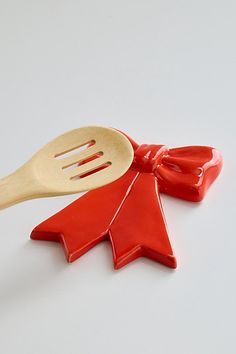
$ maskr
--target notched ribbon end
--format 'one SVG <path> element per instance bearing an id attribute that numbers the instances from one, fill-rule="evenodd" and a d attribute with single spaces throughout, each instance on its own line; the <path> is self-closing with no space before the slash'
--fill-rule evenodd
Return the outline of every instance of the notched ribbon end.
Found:
<path id="1" fill-rule="evenodd" d="M 161 254 L 160 257 L 153 258 L 154 261 L 168 267 L 168 268 L 175 269 L 177 268 L 177 262 L 175 257 L 173 256 L 161 257 Z M 129 263 L 141 257 L 137 256 L 133 258 L 126 261 L 127 260 L 119 260 L 116 262 L 114 262 L 114 269 L 117 270 L 121 269 Z M 144 258 L 151 259 L 151 257 L 150 257 L 146 257 Z"/>
<path id="2" fill-rule="evenodd" d="M 114 270 L 118 270 L 135 260 L 141 257 L 147 258 L 159 263 L 170 268 L 175 269 L 177 268 L 177 261 L 175 256 L 173 255 L 162 254 L 158 252 L 154 252 L 153 250 L 148 250 L 144 248 L 140 247 L 138 247 L 130 251 L 118 258 L 114 257 Z"/>
<path id="3" fill-rule="evenodd" d="M 59 234 L 57 232 L 39 231 L 36 227 L 31 233 L 30 238 L 33 240 L 39 240 L 46 241 L 59 242 Z"/>

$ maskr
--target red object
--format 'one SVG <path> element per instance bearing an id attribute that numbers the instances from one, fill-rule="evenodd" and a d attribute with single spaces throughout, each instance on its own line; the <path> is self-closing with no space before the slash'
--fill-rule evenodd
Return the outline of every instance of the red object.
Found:
<path id="1" fill-rule="evenodd" d="M 32 231 L 31 238 L 37 240 L 44 240 L 62 242 L 68 261 L 72 262 L 103 240 L 107 239 L 111 240 L 115 269 L 120 268 L 128 263 L 141 256 L 145 256 L 172 268 L 176 268 L 176 259 L 173 254 L 169 239 L 162 207 L 160 201 L 159 192 L 171 195 L 186 200 L 197 202 L 202 200 L 208 188 L 218 175 L 222 166 L 222 158 L 219 152 L 214 148 L 201 146 L 193 146 L 169 149 L 163 145 L 139 145 L 129 138 L 134 149 L 134 162 L 126 174 L 113 183 L 89 192 L 67 207 L 38 226 Z"/>

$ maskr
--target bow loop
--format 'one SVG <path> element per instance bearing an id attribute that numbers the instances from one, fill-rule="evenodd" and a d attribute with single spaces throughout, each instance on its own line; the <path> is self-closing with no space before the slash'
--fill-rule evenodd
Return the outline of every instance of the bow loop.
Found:
<path id="1" fill-rule="evenodd" d="M 168 151 L 168 155 L 165 155 L 162 160 L 162 165 L 158 166 L 155 172 L 158 179 L 161 192 L 183 199 L 194 201 L 202 201 L 206 191 L 218 175 L 222 166 L 222 158 L 220 153 L 214 148 L 202 146 L 190 146 L 188 147 L 183 147 L 171 149 Z"/>

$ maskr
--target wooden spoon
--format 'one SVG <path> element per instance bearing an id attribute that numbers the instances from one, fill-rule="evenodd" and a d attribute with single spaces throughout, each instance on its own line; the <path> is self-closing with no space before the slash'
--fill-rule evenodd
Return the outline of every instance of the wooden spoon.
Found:
<path id="1" fill-rule="evenodd" d="M 130 166 L 133 160 L 133 150 L 131 145 L 127 138 L 121 133 L 113 129 L 94 126 L 89 126 L 73 130 L 57 138 L 48 144 L 37 153 L 25 164 L 14 173 L 0 180 L 0 210 L 20 202 L 31 199 L 76 193 L 96 188 L 112 182 L 122 176 Z"/>

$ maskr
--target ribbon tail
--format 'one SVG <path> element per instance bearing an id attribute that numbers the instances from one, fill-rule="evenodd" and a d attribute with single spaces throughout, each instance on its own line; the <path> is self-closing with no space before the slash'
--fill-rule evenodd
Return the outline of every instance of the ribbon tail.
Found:
<path id="1" fill-rule="evenodd" d="M 94 246 L 103 240 L 109 237 L 109 228 L 116 215 L 124 201 L 132 184 L 138 174 L 136 171 L 128 170 L 125 175 L 116 181 L 110 184 L 87 193 L 64 209 L 34 228 L 31 234 L 31 238 L 35 240 L 44 240 L 57 242 L 61 242 L 63 246 L 68 262 L 72 262 L 78 258 Z"/>
<path id="2" fill-rule="evenodd" d="M 152 174 L 140 173 L 132 187 L 126 200 L 122 206 L 110 229 L 110 237 L 112 244 L 114 261 L 114 265 L 116 269 L 120 268 L 139 257 L 144 256 L 172 268 L 176 268 L 176 261 L 169 241 L 167 229 L 158 191 L 157 178 Z"/>

